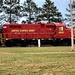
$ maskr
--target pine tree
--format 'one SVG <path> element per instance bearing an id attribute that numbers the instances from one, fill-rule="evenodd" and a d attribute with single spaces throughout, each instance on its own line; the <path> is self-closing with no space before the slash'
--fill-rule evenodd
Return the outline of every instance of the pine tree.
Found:
<path id="1" fill-rule="evenodd" d="M 3 0 L 0 0 L 0 13 L 2 13 L 2 10 Z"/>
<path id="2" fill-rule="evenodd" d="M 70 4 L 68 4 L 69 8 L 66 8 L 66 10 L 68 13 L 64 15 L 66 16 L 65 21 L 66 22 L 68 27 L 70 27 L 70 23 L 71 19 L 70 14 Z M 73 0 L 72 5 L 72 15 L 73 17 L 72 16 L 73 26 L 75 26 L 75 0 Z"/>
<path id="3" fill-rule="evenodd" d="M 19 20 L 21 20 L 19 19 L 23 17 L 27 19 L 24 19 L 27 21 L 25 22 L 24 21 L 23 19 L 23 23 L 32 23 L 36 23 L 36 22 L 44 20 L 50 22 L 48 23 L 53 22 L 60 22 L 63 20 L 61 18 L 62 16 L 60 12 L 58 12 L 58 8 L 57 10 L 56 6 L 54 6 L 54 2 L 49 1 L 51 0 L 45 0 L 47 1 L 43 4 L 42 8 L 37 6 L 36 3 L 31 0 L 26 0 L 23 5 L 20 5 L 20 0 L 6 0 L 2 1 L 4 2 L 2 6 L 1 5 L 1 9 L 2 15 L 0 15 L 0 21 L 5 22 L 3 23 L 8 22 L 12 23 L 11 22 L 13 23 Z"/>
<path id="4" fill-rule="evenodd" d="M 38 7 L 37 7 L 36 3 L 31 0 L 26 0 L 24 3 L 24 10 L 22 11 L 25 11 L 24 16 L 28 17 L 27 18 L 27 22 L 30 23 L 35 23 L 37 20 L 38 11 Z"/>
<path id="5" fill-rule="evenodd" d="M 3 0 L 0 0 L 0 15 L 2 12 L 2 8 L 1 7 L 3 3 Z M 1 17 L 0 18 L 0 34 L 2 32 L 2 28 Z"/>
<path id="6" fill-rule="evenodd" d="M 0 8 L 2 6 L 3 2 L 3 0 L 0 0 Z"/>
<path id="7" fill-rule="evenodd" d="M 20 0 L 4 0 L 4 3 L 2 7 L 4 12 L 4 13 L 8 15 L 8 19 L 6 19 L 7 21 L 11 23 L 12 22 L 13 23 L 18 20 L 18 18 L 20 15 L 20 11 L 21 7 L 20 6 Z"/>
<path id="8" fill-rule="evenodd" d="M 61 22 L 62 20 L 62 16 L 60 12 L 58 12 L 58 10 L 56 6 L 54 6 L 54 2 L 51 2 L 51 0 L 46 0 L 42 7 L 42 11 L 41 15 L 39 15 L 42 21 L 43 20 L 48 21 L 48 23 L 53 22 Z"/>

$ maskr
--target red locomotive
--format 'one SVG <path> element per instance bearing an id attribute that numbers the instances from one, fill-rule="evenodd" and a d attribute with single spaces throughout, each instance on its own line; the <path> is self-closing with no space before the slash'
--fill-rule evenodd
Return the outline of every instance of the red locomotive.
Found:
<path id="1" fill-rule="evenodd" d="M 2 37 L 5 41 L 4 45 L 5 44 L 7 46 L 14 46 L 15 45 L 26 46 L 30 44 L 31 44 L 35 43 L 33 44 L 37 45 L 37 40 L 40 39 L 41 40 L 41 44 L 45 43 L 43 44 L 47 43 L 51 45 L 70 45 L 71 37 L 71 33 L 70 29 L 67 29 L 65 24 L 63 23 L 51 23 L 49 24 L 43 23 L 39 22 L 41 23 L 31 24 L 4 24 L 2 30 Z M 75 38 L 75 35 L 74 36 Z"/>

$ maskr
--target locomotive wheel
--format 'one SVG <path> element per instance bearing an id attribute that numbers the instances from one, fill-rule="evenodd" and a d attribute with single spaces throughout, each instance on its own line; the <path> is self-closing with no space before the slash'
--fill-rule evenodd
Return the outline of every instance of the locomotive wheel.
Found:
<path id="1" fill-rule="evenodd" d="M 0 45 L 1 47 L 1 43 L 0 41 Z"/>
<path id="2" fill-rule="evenodd" d="M 71 39 L 64 39 L 63 41 L 63 45 L 66 46 L 71 46 Z"/>
<path id="3" fill-rule="evenodd" d="M 5 44 L 7 47 L 11 47 L 12 46 L 12 42 L 9 40 L 8 39 L 5 43 Z"/>
<path id="4" fill-rule="evenodd" d="M 54 47 L 55 46 L 59 46 L 60 44 L 60 40 L 59 39 L 55 39 L 53 42 Z"/>
<path id="5" fill-rule="evenodd" d="M 26 41 L 21 41 L 21 47 L 26 47 L 27 46 Z"/>

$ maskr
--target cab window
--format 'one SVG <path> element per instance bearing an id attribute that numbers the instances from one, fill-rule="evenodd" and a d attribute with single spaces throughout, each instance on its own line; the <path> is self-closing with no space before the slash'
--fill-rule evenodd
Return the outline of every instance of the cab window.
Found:
<path id="1" fill-rule="evenodd" d="M 63 31 L 63 27 L 59 27 L 59 31 Z"/>

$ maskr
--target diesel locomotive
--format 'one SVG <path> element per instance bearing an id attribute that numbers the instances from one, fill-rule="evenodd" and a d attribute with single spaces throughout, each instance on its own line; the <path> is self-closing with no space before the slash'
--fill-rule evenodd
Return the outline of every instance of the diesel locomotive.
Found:
<path id="1" fill-rule="evenodd" d="M 70 28 L 66 28 L 66 24 L 64 23 L 50 23 L 46 24 L 48 23 L 38 22 L 40 23 L 32 24 L 4 24 L 2 28 L 2 35 L 0 41 L 0 45 L 4 44 L 6 46 L 17 46 L 15 45 L 23 46 L 27 46 L 31 44 L 37 45 L 38 43 L 38 38 L 40 41 L 41 45 L 44 44 L 52 45 L 56 46 L 61 45 L 71 45 L 71 29 Z M 75 37 L 75 30 L 73 30 L 74 32 L 74 39 Z"/>

